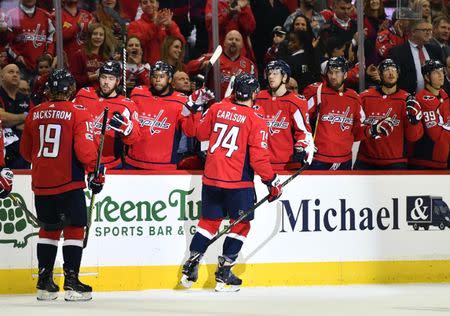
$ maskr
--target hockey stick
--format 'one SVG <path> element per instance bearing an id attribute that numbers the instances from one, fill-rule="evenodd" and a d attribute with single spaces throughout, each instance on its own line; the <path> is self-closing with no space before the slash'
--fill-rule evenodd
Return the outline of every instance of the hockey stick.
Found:
<path id="1" fill-rule="evenodd" d="M 205 68 L 204 72 L 204 76 L 203 87 L 204 87 L 208 78 L 209 73 L 213 66 L 222 54 L 223 50 L 221 45 L 218 45 L 213 53 L 213 54 L 209 60 L 208 63 Z"/>
<path id="2" fill-rule="evenodd" d="M 248 215 L 252 213 L 259 207 L 269 199 L 270 195 L 271 194 L 268 194 L 262 199 L 256 203 L 253 207 L 242 213 L 242 215 L 238 217 L 238 219 L 232 223 L 227 227 L 220 232 L 209 241 L 207 247 L 208 247 L 216 241 L 221 237 L 226 234 L 235 226 L 244 220 Z M 304 171 L 309 167 L 309 163 L 306 163 L 292 175 L 281 184 L 281 187 L 283 187 L 290 183 L 293 180 Z M 201 256 L 203 254 L 199 253 L 193 257 L 193 260 L 195 260 Z"/>
<path id="3" fill-rule="evenodd" d="M 94 171 L 94 179 L 98 177 L 99 173 L 100 164 L 102 155 L 105 136 L 107 123 L 107 120 L 109 108 L 105 107 L 103 114 L 102 128 L 101 130 L 100 141 L 98 150 L 97 159 Z M 91 196 L 89 209 L 88 212 L 88 219 L 85 232 L 85 237 L 83 241 L 83 248 L 86 248 L 89 236 L 90 227 L 92 223 L 92 214 L 95 203 L 95 194 L 91 191 L 92 196 Z"/>
<path id="4" fill-rule="evenodd" d="M 231 96 L 233 89 L 234 82 L 236 77 L 234 74 L 233 76 L 231 76 L 230 80 L 225 93 L 224 96 L 226 98 Z"/>

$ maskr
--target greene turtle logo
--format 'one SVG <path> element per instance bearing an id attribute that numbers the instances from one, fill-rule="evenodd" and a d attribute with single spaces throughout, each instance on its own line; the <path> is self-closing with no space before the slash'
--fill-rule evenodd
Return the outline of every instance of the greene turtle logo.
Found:
<path id="1" fill-rule="evenodd" d="M 35 228 L 39 228 L 20 207 L 14 203 L 10 196 L 4 199 L 0 199 L 0 244 L 13 243 L 13 247 L 22 248 L 26 247 L 28 243 L 28 239 L 33 236 L 38 235 L 38 232 L 30 232 L 29 225 Z M 21 195 L 17 193 L 10 193 L 24 205 L 26 205 Z"/>

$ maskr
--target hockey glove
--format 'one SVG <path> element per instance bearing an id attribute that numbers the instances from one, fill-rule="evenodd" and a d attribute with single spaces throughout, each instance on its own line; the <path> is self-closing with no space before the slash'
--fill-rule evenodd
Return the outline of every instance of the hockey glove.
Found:
<path id="1" fill-rule="evenodd" d="M 314 142 L 312 136 L 308 133 L 303 140 L 299 140 L 295 143 L 294 147 L 295 153 L 295 159 L 304 163 L 308 163 L 310 165 L 312 162 L 314 154 L 317 150 L 318 149 L 314 146 Z"/>
<path id="2" fill-rule="evenodd" d="M 267 181 L 263 181 L 263 183 L 267 186 L 269 193 L 268 201 L 271 202 L 275 201 L 277 199 L 281 196 L 282 192 L 282 188 L 280 179 L 279 179 L 277 174 L 275 174 L 273 178 L 271 180 Z"/>
<path id="3" fill-rule="evenodd" d="M 8 168 L 3 168 L 0 173 L 0 198 L 3 199 L 7 197 L 11 191 L 12 189 L 13 182 L 13 178 L 14 176 L 12 171 Z"/>
<path id="4" fill-rule="evenodd" d="M 91 193 L 96 194 L 100 193 L 104 185 L 105 180 L 105 176 L 104 176 L 106 169 L 102 163 L 99 168 L 99 173 L 97 177 L 95 177 L 94 172 L 89 173 L 88 176 L 88 188 L 93 191 Z"/>
<path id="5" fill-rule="evenodd" d="M 204 106 L 208 104 L 209 101 L 214 99 L 214 93 L 210 90 L 206 88 L 200 88 L 202 89 L 195 90 L 189 97 L 187 102 L 185 106 L 191 113 L 195 113 L 201 110 Z M 183 110 L 183 115 L 188 117 L 189 113 L 190 112 Z"/>
<path id="6" fill-rule="evenodd" d="M 394 126 L 393 121 L 390 117 L 387 117 L 383 119 L 372 125 L 370 129 L 370 134 L 372 138 L 376 139 L 389 136 L 390 134 L 393 130 Z"/>
<path id="7" fill-rule="evenodd" d="M 415 125 L 419 123 L 422 117 L 422 113 L 420 104 L 415 100 L 414 96 L 410 95 L 409 95 L 406 100 L 406 111 L 407 117 L 409 121 L 412 125 Z"/>
<path id="8" fill-rule="evenodd" d="M 126 136 L 130 135 L 133 128 L 133 124 L 131 120 L 127 117 L 123 115 L 116 111 L 111 118 L 109 124 L 111 128 L 115 131 L 120 133 Z"/>

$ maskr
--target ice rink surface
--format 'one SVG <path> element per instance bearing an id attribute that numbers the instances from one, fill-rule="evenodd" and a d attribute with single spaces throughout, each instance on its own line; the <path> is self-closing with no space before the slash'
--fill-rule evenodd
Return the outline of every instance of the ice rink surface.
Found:
<path id="1" fill-rule="evenodd" d="M 141 315 L 163 315 L 167 316 L 176 315 L 208 316 L 223 315 L 261 316 L 270 315 L 314 315 L 338 315 L 386 316 L 395 315 L 450 315 L 450 284 L 416 284 L 412 285 L 381 285 L 302 287 L 242 288 L 238 293 L 216 293 L 211 290 L 154 290 L 138 292 L 121 292 L 93 293 L 94 299 L 89 302 L 64 302 L 62 291 L 58 300 L 49 302 L 38 302 L 34 296 L 28 295 L 0 296 L 0 315 L 21 315 L 36 316 L 41 315 L 50 316 L 54 315 L 75 316 L 102 315 L 109 316 L 118 315 L 122 316 Z"/>

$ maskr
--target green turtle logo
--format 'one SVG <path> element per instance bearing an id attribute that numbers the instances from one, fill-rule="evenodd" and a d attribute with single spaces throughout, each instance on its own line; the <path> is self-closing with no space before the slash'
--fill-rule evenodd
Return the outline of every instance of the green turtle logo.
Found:
<path id="1" fill-rule="evenodd" d="M 28 245 L 28 239 L 39 234 L 37 231 L 31 233 L 26 229 L 28 225 L 30 225 L 35 228 L 39 228 L 22 209 L 19 205 L 14 202 L 12 198 L 9 196 L 4 199 L 0 199 L 0 244 L 13 243 L 13 247 L 24 248 Z M 25 201 L 21 195 L 17 193 L 10 193 L 25 206 Z"/>

